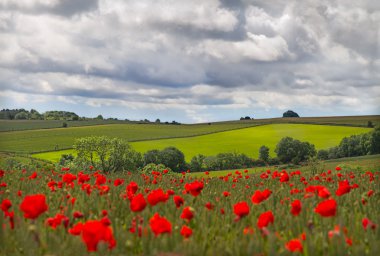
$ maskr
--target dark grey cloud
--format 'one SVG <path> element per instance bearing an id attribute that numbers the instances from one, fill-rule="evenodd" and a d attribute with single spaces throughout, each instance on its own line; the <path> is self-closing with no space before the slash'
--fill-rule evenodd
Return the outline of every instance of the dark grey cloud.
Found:
<path id="1" fill-rule="evenodd" d="M 308 0 L 304 1 L 258 0 L 229 1 L 225 0 L 195 1 L 162 1 L 144 0 L 138 1 L 108 0 L 55 1 L 39 0 L 0 0 L 0 88 L 9 92 L 62 97 L 80 97 L 93 103 L 92 99 L 105 104 L 128 104 L 133 101 L 138 106 L 161 104 L 188 111 L 189 116 L 214 106 L 234 109 L 253 108 L 269 109 L 295 106 L 312 109 L 315 105 L 328 104 L 332 100 L 348 111 L 356 104 L 362 104 L 363 111 L 376 111 L 380 108 L 373 105 L 380 97 L 380 38 L 380 5 L 375 1 L 348 1 L 344 0 L 326 1 Z M 290 99 L 283 99 L 280 95 L 285 95 Z"/>

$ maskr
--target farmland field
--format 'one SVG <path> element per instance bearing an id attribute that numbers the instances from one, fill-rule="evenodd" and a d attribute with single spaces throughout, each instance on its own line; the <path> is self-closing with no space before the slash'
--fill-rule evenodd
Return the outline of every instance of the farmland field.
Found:
<path id="1" fill-rule="evenodd" d="M 290 118 L 274 118 L 260 119 L 237 121 L 229 121 L 210 123 L 217 126 L 224 125 L 231 128 L 253 126 L 259 124 L 288 123 L 323 124 L 334 125 L 357 126 L 367 127 L 368 121 L 371 121 L 375 126 L 380 124 L 380 115 L 370 115 L 366 116 L 345 116 L 323 117 L 312 117 Z M 7 131 L 13 131 L 30 130 L 43 129 L 62 128 L 64 122 L 70 127 L 75 127 L 114 124 L 135 124 L 139 122 L 133 121 L 111 120 L 94 120 L 76 121 L 54 120 L 0 120 L 0 132 Z M 209 125 L 206 122 L 205 124 L 191 125 L 189 126 Z M 183 125 L 186 126 L 190 125 Z"/>
<path id="2" fill-rule="evenodd" d="M 75 139 L 87 136 L 102 136 L 119 137 L 129 141 L 153 139 L 192 136 L 248 127 L 256 124 L 244 123 L 220 123 L 212 125 L 205 124 L 185 125 L 144 124 L 115 124 L 66 128 L 52 129 L 46 129 L 22 131 L 4 132 L 0 132 L 0 151 L 11 152 L 17 152 L 28 153 L 46 151 L 50 151 L 58 149 L 72 148 Z"/>
<path id="3" fill-rule="evenodd" d="M 315 144 L 317 149 L 323 149 L 338 145 L 342 138 L 351 135 L 369 132 L 371 129 L 366 128 L 318 125 L 285 124 L 273 124 L 217 133 L 186 138 L 168 139 L 153 140 L 136 142 L 131 143 L 134 149 L 143 153 L 151 149 L 162 149 L 169 146 L 174 146 L 183 151 L 188 162 L 195 154 L 214 155 L 223 152 L 239 152 L 244 153 L 257 159 L 259 147 L 266 144 L 271 150 L 271 155 L 274 155 L 274 149 L 279 140 L 284 137 L 288 136 Z M 58 161 L 62 154 L 72 153 L 74 150 L 65 150 L 34 154 L 33 157 L 54 161 Z"/>

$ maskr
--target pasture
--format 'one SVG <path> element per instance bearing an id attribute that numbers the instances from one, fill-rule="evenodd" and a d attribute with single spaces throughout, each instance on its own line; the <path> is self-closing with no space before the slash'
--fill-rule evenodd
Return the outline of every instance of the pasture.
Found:
<path id="1" fill-rule="evenodd" d="M 235 152 L 244 153 L 257 159 L 260 146 L 265 145 L 271 149 L 270 154 L 274 156 L 274 149 L 279 140 L 285 136 L 289 136 L 303 141 L 307 141 L 315 145 L 317 149 L 324 149 L 338 145 L 341 139 L 347 136 L 369 132 L 371 129 L 367 128 L 338 126 L 316 125 L 290 124 L 272 124 L 241 129 L 185 138 L 167 139 L 153 140 L 134 142 L 130 142 L 133 148 L 142 153 L 152 149 L 162 149 L 169 146 L 174 146 L 183 151 L 188 162 L 194 155 L 201 154 L 208 156 L 224 152 Z M 58 161 L 62 154 L 72 153 L 74 150 L 59 151 L 34 154 L 33 156 L 37 158 L 53 161 Z"/>

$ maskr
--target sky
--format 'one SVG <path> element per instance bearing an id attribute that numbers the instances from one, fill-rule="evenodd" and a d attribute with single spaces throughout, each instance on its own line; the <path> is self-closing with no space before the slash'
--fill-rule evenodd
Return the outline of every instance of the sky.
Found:
<path id="1" fill-rule="evenodd" d="M 81 116 L 94 117 L 100 115 L 122 119 L 139 120 L 143 119 L 192 123 L 239 119 L 242 115 L 257 118 L 280 117 L 288 108 L 303 116 L 324 116 L 380 114 L 380 1 L 364 0 L 286 0 L 233 1 L 229 0 L 168 0 L 164 1 L 156 0 L 0 0 L 0 108 L 34 108 L 41 112 L 52 110 L 74 111 Z"/>

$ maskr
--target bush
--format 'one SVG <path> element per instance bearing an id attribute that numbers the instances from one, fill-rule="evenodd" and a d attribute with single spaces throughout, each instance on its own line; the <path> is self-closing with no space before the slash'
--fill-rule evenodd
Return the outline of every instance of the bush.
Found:
<path id="1" fill-rule="evenodd" d="M 259 159 L 263 160 L 264 162 L 268 162 L 269 158 L 269 148 L 264 145 L 260 147 L 259 152 Z"/>
<path id="2" fill-rule="evenodd" d="M 204 155 L 200 154 L 198 154 L 191 159 L 190 164 L 190 170 L 194 172 L 199 172 L 207 170 L 206 166 L 204 162 L 204 161 L 206 157 Z"/>
<path id="3" fill-rule="evenodd" d="M 298 140 L 296 140 L 290 137 L 283 137 L 277 145 L 275 151 L 279 160 L 284 163 L 290 163 L 297 164 L 310 158 L 311 157 L 315 156 L 316 152 L 315 147 L 314 145 L 309 143 L 310 142 L 302 142 Z"/>
<path id="4" fill-rule="evenodd" d="M 143 173 L 147 174 L 151 174 L 153 172 L 151 171 L 163 172 L 165 170 L 169 170 L 167 171 L 171 172 L 171 169 L 162 164 L 157 164 L 152 163 L 145 165 L 142 170 Z"/>
<path id="5" fill-rule="evenodd" d="M 77 152 L 77 156 L 75 160 L 76 163 L 83 168 L 86 168 L 91 165 L 106 172 L 109 172 L 125 170 L 134 171 L 141 167 L 143 163 L 141 154 L 132 149 L 130 145 L 124 140 L 116 138 L 109 138 L 104 136 L 98 137 L 86 137 L 75 140 L 74 148 Z"/>
<path id="6" fill-rule="evenodd" d="M 324 149 L 320 150 L 319 150 L 317 154 L 317 159 L 321 160 L 325 160 L 329 159 L 329 151 L 327 150 L 322 150 Z"/>
<path id="7" fill-rule="evenodd" d="M 295 112 L 291 110 L 289 110 L 283 113 L 283 117 L 299 117 L 299 115 Z"/>

